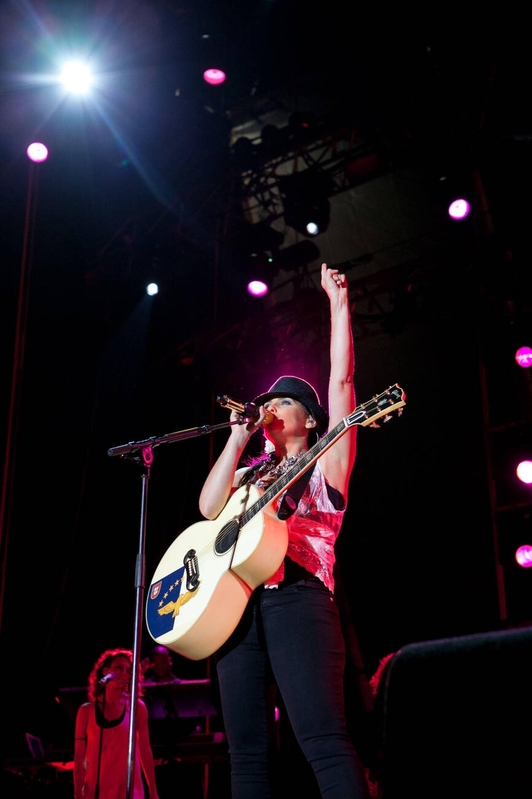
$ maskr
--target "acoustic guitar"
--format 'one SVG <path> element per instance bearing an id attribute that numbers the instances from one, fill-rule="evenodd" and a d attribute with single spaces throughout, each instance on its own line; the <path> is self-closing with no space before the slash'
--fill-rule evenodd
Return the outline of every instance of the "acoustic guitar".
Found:
<path id="1" fill-rule="evenodd" d="M 406 403 L 405 391 L 396 383 L 382 393 L 358 407 L 321 438 L 291 467 L 264 490 L 252 485 L 243 486 L 233 494 L 216 520 L 202 520 L 190 526 L 178 535 L 159 562 L 148 590 L 146 605 L 146 623 L 149 634 L 158 643 L 191 660 L 199 660 L 210 656 L 224 644 L 236 627 L 243 614 L 252 592 L 276 572 L 285 557 L 288 545 L 288 528 L 286 522 L 277 518 L 273 502 L 331 446 L 354 425 L 378 427 L 377 420 L 389 421 L 396 410 L 400 414 Z"/>

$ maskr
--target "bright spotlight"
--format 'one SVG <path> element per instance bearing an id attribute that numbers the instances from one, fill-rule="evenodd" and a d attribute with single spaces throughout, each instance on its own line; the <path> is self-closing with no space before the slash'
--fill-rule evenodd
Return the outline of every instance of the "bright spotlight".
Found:
<path id="1" fill-rule="evenodd" d="M 448 210 L 449 216 L 455 220 L 459 220 L 463 219 L 468 216 L 470 210 L 470 206 L 466 199 L 456 199 L 449 205 Z"/>
<path id="2" fill-rule="evenodd" d="M 532 461 L 528 460 L 522 460 L 518 465 L 516 469 L 516 473 L 518 478 L 524 483 L 528 484 L 532 484 Z"/>
<path id="3" fill-rule="evenodd" d="M 31 161 L 39 163 L 45 161 L 48 157 L 48 150 L 46 146 L 42 143 L 38 142 L 34 142 L 29 145 L 26 152 L 28 157 Z"/>
<path id="4" fill-rule="evenodd" d="M 88 67 L 80 62 L 72 61 L 64 65 L 62 72 L 62 81 L 68 91 L 77 94 L 85 94 L 90 88 L 93 81 L 91 73 Z"/>
<path id="5" fill-rule="evenodd" d="M 529 545 L 522 545 L 516 550 L 515 555 L 515 560 L 521 567 L 528 568 L 532 567 L 532 547 Z"/>
<path id="6" fill-rule="evenodd" d="M 532 367 L 532 350 L 529 346 L 524 346 L 519 348 L 516 352 L 515 357 L 516 362 L 520 367 L 525 368 Z"/>
<path id="7" fill-rule="evenodd" d="M 248 283 L 247 289 L 249 294 L 253 296 L 258 297 L 265 296 L 269 291 L 268 286 L 264 281 L 260 280 L 253 280 Z"/>
<path id="8" fill-rule="evenodd" d="M 158 294 L 159 289 L 157 284 L 153 282 L 149 284 L 148 284 L 146 288 L 146 292 L 149 296 L 153 296 L 157 294 Z"/>
<path id="9" fill-rule="evenodd" d="M 334 183 L 330 177 L 313 169 L 309 168 L 286 176 L 281 176 L 279 180 L 279 189 L 283 200 L 285 223 L 306 236 L 315 236 L 326 231 L 330 220 L 330 204 L 328 198 L 334 191 Z"/>
<path id="10" fill-rule="evenodd" d="M 250 295 L 256 297 L 261 297 L 268 294 L 273 273 L 273 257 L 265 252 L 252 252 L 249 257 L 247 290 Z"/>
<path id="11" fill-rule="evenodd" d="M 211 85 L 218 85 L 224 83 L 226 79 L 226 75 L 224 71 L 215 68 L 211 68 L 204 71 L 203 76 L 205 81 Z"/>

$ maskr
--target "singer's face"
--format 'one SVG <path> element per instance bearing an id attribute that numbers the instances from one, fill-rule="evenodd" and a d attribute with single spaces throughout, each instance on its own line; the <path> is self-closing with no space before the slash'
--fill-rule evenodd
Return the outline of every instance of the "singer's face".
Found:
<path id="1" fill-rule="evenodd" d="M 130 659 L 121 655 L 113 659 L 110 667 L 110 671 L 115 673 L 116 677 L 116 680 L 122 684 L 129 683 L 131 676 L 132 668 Z"/>
<path id="2" fill-rule="evenodd" d="M 268 433 L 276 433 L 281 431 L 287 436 L 295 435 L 300 436 L 308 433 L 306 423 L 309 416 L 308 412 L 300 402 L 294 399 L 280 397 L 282 398 L 273 398 L 264 404 L 264 408 L 272 414 L 273 418 L 269 424 L 264 426 L 264 432 L 269 438 Z"/>

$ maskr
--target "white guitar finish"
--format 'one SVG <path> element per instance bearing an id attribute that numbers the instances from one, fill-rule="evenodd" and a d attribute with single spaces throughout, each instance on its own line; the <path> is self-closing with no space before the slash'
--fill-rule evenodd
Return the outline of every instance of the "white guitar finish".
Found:
<path id="1" fill-rule="evenodd" d="M 219 648 L 233 632 L 244 611 L 252 591 L 275 573 L 283 561 L 288 544 L 288 529 L 286 523 L 278 519 L 271 505 L 253 517 L 239 533 L 236 545 L 218 555 L 215 545 L 216 540 L 224 537 L 223 530 L 227 523 L 232 529 L 234 520 L 252 503 L 260 499 L 261 491 L 254 486 L 247 486 L 234 493 L 217 519 L 213 521 L 200 521 L 184 530 L 169 547 L 154 573 L 150 594 L 154 584 L 183 565 L 186 553 L 194 549 L 200 566 L 198 589 L 190 591 L 186 588 L 186 570 L 182 578 L 183 585 L 178 585 L 165 597 L 161 597 L 159 613 L 166 611 L 174 617 L 174 625 L 168 633 L 158 635 L 154 640 L 191 659 L 198 660 L 207 657 Z"/>

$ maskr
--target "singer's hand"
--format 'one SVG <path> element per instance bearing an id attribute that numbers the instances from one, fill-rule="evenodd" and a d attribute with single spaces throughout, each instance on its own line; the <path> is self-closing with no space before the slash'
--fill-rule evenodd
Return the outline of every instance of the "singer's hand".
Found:
<path id="1" fill-rule="evenodd" d="M 242 414 L 232 410 L 230 415 L 231 431 L 224 448 L 207 477 L 204 484 L 200 495 L 199 504 L 200 511 L 204 517 L 211 520 L 216 519 L 226 504 L 231 493 L 238 488 L 241 476 L 238 471 L 239 461 L 250 438 L 264 422 L 266 415 L 266 410 L 262 406 L 257 417 L 246 421 Z"/>
<path id="2" fill-rule="evenodd" d="M 245 445 L 251 436 L 262 424 L 265 414 L 264 409 L 260 407 L 260 413 L 258 417 L 246 421 L 246 417 L 243 416 L 235 411 L 231 411 L 230 420 L 233 424 L 231 430 L 231 434 L 241 446 L 246 446 Z"/>
<path id="3" fill-rule="evenodd" d="M 330 268 L 324 263 L 321 268 L 321 283 L 322 287 L 326 292 L 331 302 L 338 299 L 343 299 L 348 297 L 348 284 L 345 274 L 340 273 L 338 269 Z"/>

